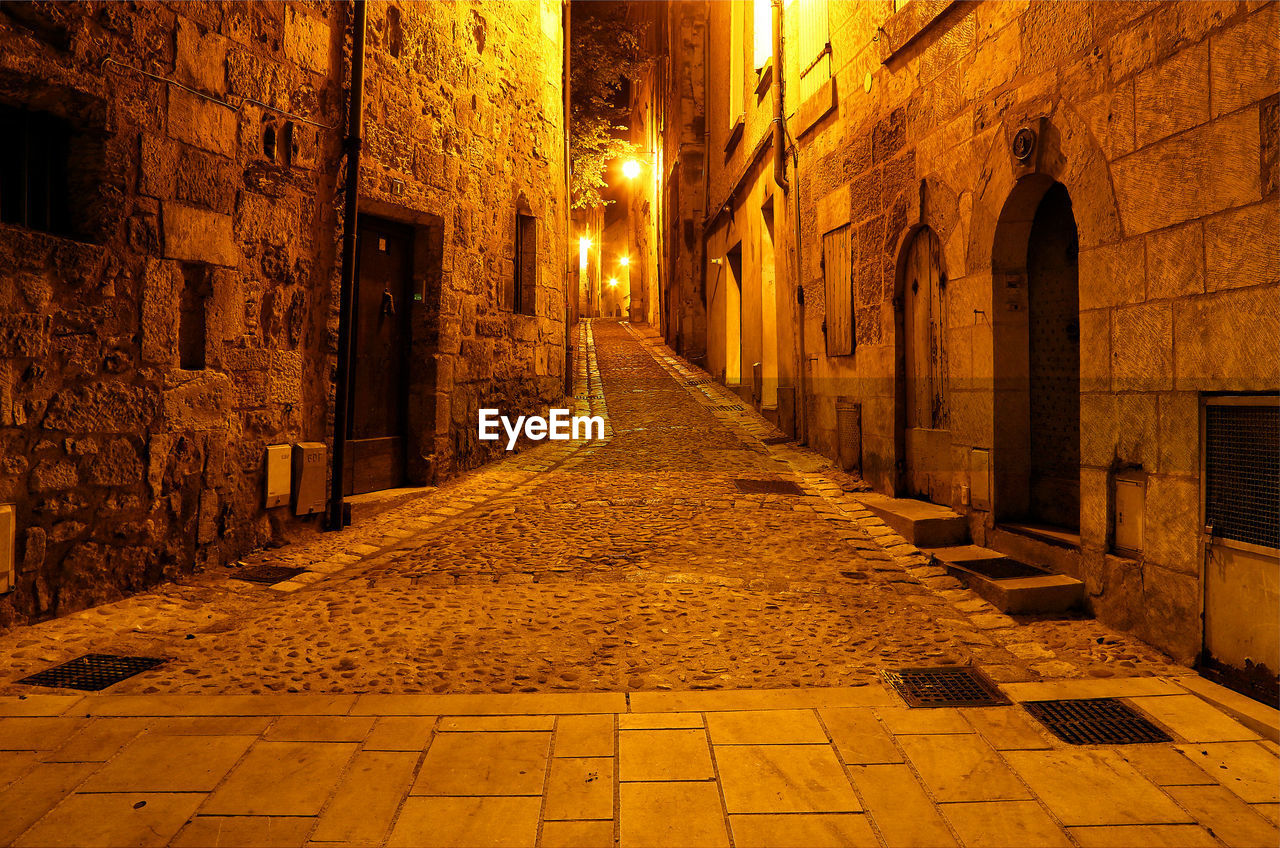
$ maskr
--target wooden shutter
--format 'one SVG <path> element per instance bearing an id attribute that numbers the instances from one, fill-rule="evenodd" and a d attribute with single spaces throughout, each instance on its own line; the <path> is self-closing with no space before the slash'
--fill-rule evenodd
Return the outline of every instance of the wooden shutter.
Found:
<path id="1" fill-rule="evenodd" d="M 853 335 L 850 244 L 850 225 L 845 225 L 823 235 L 823 263 L 826 298 L 826 351 L 829 356 L 850 355 L 854 351 Z"/>
<path id="2" fill-rule="evenodd" d="M 730 49 L 728 107 L 727 124 L 731 129 L 739 119 L 744 116 L 744 96 L 745 74 L 744 63 L 745 41 L 744 36 L 745 24 L 744 19 L 745 13 L 744 0 L 731 0 L 730 17 Z"/>
<path id="3" fill-rule="evenodd" d="M 800 79 L 800 99 L 802 103 L 824 85 L 831 78 L 830 65 L 828 0 L 798 0 Z"/>
<path id="4" fill-rule="evenodd" d="M 515 271 L 515 285 L 513 311 L 528 314 L 536 314 L 537 262 L 537 219 L 531 215 L 517 214 L 517 237 Z"/>

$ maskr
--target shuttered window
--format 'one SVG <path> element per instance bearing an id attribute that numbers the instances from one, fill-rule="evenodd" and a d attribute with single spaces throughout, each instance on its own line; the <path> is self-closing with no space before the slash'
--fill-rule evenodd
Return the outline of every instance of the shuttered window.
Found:
<path id="1" fill-rule="evenodd" d="M 729 94 L 727 124 L 731 129 L 744 114 L 744 53 L 745 49 L 744 34 L 744 18 L 745 14 L 744 0 L 731 0 L 729 84 Z"/>
<path id="2" fill-rule="evenodd" d="M 800 85 L 800 98 L 802 103 L 831 78 L 829 21 L 828 16 L 828 0 L 798 0 L 797 7 L 799 26 L 799 57 L 801 70 Z"/>
<path id="3" fill-rule="evenodd" d="M 534 216 L 517 213 L 515 275 L 513 312 L 533 315 L 536 311 L 537 263 L 537 220 Z"/>
<path id="4" fill-rule="evenodd" d="M 852 310 L 850 226 L 845 225 L 823 235 L 823 267 L 826 297 L 826 351 L 828 356 L 852 355 L 854 348 Z"/>
<path id="5" fill-rule="evenodd" d="M 753 24 L 753 61 L 754 69 L 758 71 L 767 63 L 772 55 L 772 0 L 753 0 L 754 9 Z"/>

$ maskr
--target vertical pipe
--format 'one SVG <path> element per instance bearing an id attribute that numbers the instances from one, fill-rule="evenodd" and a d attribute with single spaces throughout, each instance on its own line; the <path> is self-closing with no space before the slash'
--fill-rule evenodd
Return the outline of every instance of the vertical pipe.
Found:
<path id="1" fill-rule="evenodd" d="M 571 302 L 569 287 L 575 278 L 572 272 L 575 254 L 572 248 L 572 193 L 570 152 L 571 72 L 571 10 L 569 0 L 563 0 L 562 7 L 563 11 L 562 34 L 563 62 L 562 80 L 564 135 L 564 170 L 566 194 L 565 200 L 564 247 L 566 254 L 566 284 L 564 394 L 569 398 L 573 393 L 573 361 L 572 328 L 580 318 L 580 304 L 581 280 L 577 279 L 573 289 Z"/>
<path id="2" fill-rule="evenodd" d="M 348 97 L 349 109 L 346 144 L 347 166 L 344 200 L 343 246 L 341 264 L 338 342 L 331 480 L 327 529 L 340 530 L 344 525 L 344 489 L 345 453 L 350 402 L 350 382 L 353 291 L 355 284 L 355 270 L 362 119 L 366 23 L 367 13 L 365 0 L 353 0 L 354 14 L 352 38 L 351 83 Z"/>

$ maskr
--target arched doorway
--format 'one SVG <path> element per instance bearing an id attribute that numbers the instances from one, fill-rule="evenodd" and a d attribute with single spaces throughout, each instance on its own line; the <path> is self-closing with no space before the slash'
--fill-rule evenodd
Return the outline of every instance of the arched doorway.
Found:
<path id="1" fill-rule="evenodd" d="M 900 408 L 904 414 L 902 444 L 904 460 L 902 486 L 907 495 L 944 503 L 950 500 L 951 475 L 949 471 L 951 446 L 946 325 L 946 277 L 943 271 L 940 242 L 934 232 L 926 227 L 916 233 L 907 247 L 901 278 L 901 300 L 898 353 L 902 378 Z"/>
<path id="2" fill-rule="evenodd" d="M 993 254 L 994 285 L 993 308 L 995 400 L 994 407 L 995 518 L 1004 523 L 1017 522 L 1078 533 L 1080 508 L 1080 383 L 1078 235 L 1070 197 L 1065 187 L 1042 174 L 1019 181 L 1001 213 Z"/>

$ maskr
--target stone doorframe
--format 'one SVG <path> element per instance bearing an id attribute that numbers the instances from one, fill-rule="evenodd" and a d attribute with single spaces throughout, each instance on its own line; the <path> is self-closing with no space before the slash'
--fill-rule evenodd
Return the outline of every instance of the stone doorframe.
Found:
<path id="1" fill-rule="evenodd" d="M 361 197 L 359 213 L 385 219 L 411 228 L 413 235 L 411 275 L 413 298 L 410 326 L 410 358 L 407 375 L 406 434 L 406 482 L 411 485 L 430 485 L 443 470 L 441 459 L 449 456 L 450 420 L 450 399 L 452 395 L 453 354 L 441 351 L 440 340 L 443 333 L 441 315 L 443 280 L 444 219 L 439 216 L 383 201 Z"/>
<path id="2" fill-rule="evenodd" d="M 1009 511 L 1008 497 L 1026 473 L 1025 449 L 1020 456 L 1016 441 L 1011 449 L 1002 437 L 1000 391 L 1012 391 L 1017 379 L 1007 358 L 998 355 L 1002 314 L 1008 311 L 1011 287 L 1026 291 L 1026 252 L 1034 216 L 1045 191 L 1060 182 L 1070 195 L 1081 253 L 1121 240 L 1123 232 L 1106 157 L 1084 121 L 1065 100 L 1033 102 L 1011 109 L 997 129 L 974 191 L 966 263 L 973 274 L 990 274 L 992 359 L 988 445 L 992 452 L 991 509 L 985 524 L 993 527 L 999 514 Z M 1108 422 L 1090 422 L 1082 395 L 1080 432 L 1106 431 Z M 1082 393 L 1111 394 L 1110 379 L 1082 386 Z M 1082 265 L 1080 289 L 1089 284 Z"/>

